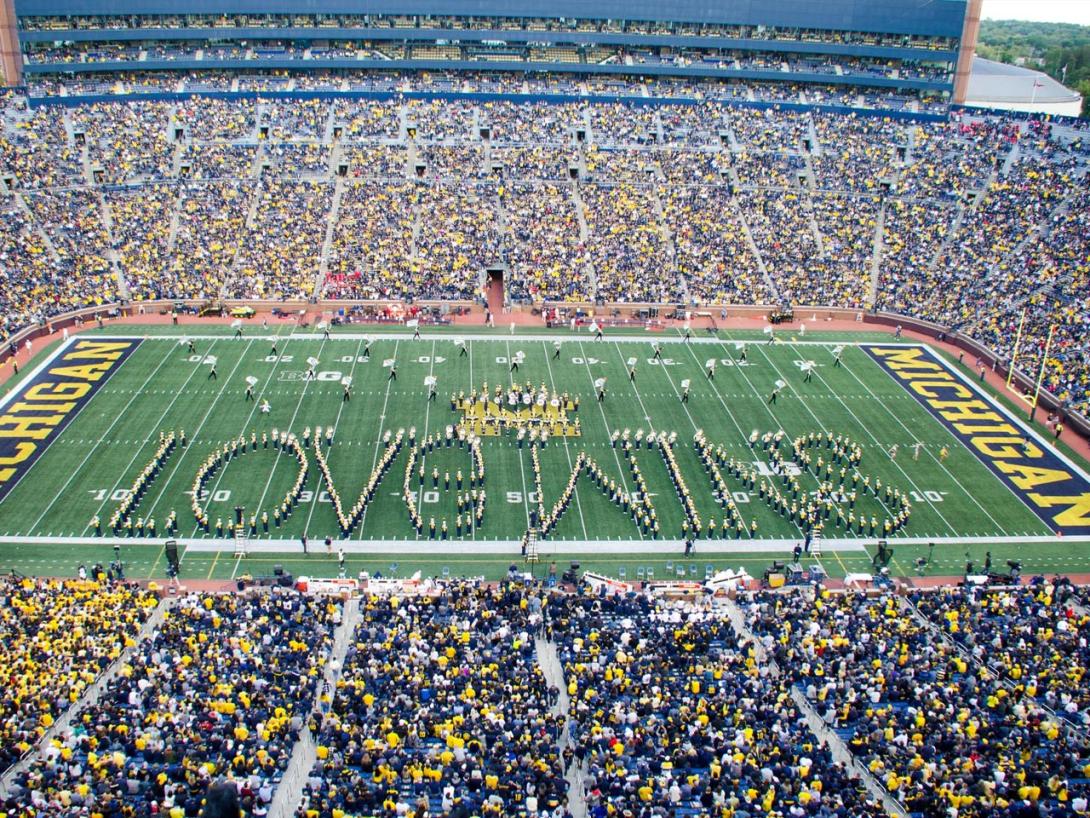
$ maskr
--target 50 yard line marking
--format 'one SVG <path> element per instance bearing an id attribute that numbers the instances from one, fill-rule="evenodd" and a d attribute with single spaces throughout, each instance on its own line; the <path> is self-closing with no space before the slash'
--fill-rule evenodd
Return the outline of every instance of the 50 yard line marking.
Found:
<path id="1" fill-rule="evenodd" d="M 579 495 L 578 484 L 577 480 L 574 495 L 584 539 L 589 540 L 584 516 Z M 552 392 L 557 393 L 556 384 L 551 365 L 551 361 L 548 349 L 544 341 L 542 341 Z M 564 435 L 564 444 L 565 452 L 569 467 L 569 473 L 574 467 L 574 463 L 571 457 L 568 437 Z M 540 498 L 543 505 L 544 503 L 544 496 Z M 544 485 L 542 485 L 542 492 L 543 494 Z"/>
<path id="2" fill-rule="evenodd" d="M 136 390 L 99 439 L 100 442 L 95 444 L 88 452 L 78 466 L 72 472 L 61 488 L 30 527 L 28 533 L 33 533 L 39 525 L 83 468 L 91 457 L 100 447 L 101 441 L 105 439 L 126 413 L 137 397 L 143 393 L 147 386 L 165 364 L 167 360 L 166 355 L 148 376 L 140 388 Z"/>
<path id="3" fill-rule="evenodd" d="M 530 528 L 530 514 L 525 472 L 525 464 L 522 446 L 518 446 L 521 482 L 523 490 L 522 495 L 527 528 Z M 508 374 L 508 378 L 509 388 L 514 386 L 513 374 L 509 365 Z M 509 364 L 512 360 L 510 346 L 510 341 L 506 342 L 507 359 Z"/>
<path id="4" fill-rule="evenodd" d="M 389 397 L 391 389 L 392 382 L 387 376 L 385 395 L 382 410 L 380 417 L 380 427 L 377 436 L 376 444 L 371 469 L 372 473 L 376 466 L 382 444 L 382 434 L 381 425 L 385 423 Z M 359 524 L 358 530 L 359 532 L 357 539 L 362 540 L 368 512 L 374 500 L 365 506 Z M 400 339 L 396 339 L 394 344 L 393 357 L 396 368 L 397 352 Z"/>
<path id="5" fill-rule="evenodd" d="M 308 533 L 315 510 L 318 506 L 324 476 L 321 470 L 317 470 L 318 478 L 317 484 L 314 490 L 314 496 L 304 529 L 304 534 Z M 357 347 L 349 373 L 350 384 L 354 384 L 354 373 L 362 348 L 363 340 L 361 339 Z M 334 423 L 335 435 L 339 429 L 340 420 L 345 406 L 345 402 L 342 398 Z M 378 431 L 378 435 L 381 441 L 382 431 L 381 426 Z M 319 442 L 315 441 L 316 447 Z M 365 485 L 368 478 L 365 478 Z M 327 455 L 327 464 L 329 459 Z"/>
<path id="6" fill-rule="evenodd" d="M 597 401 L 597 390 L 594 386 L 594 376 L 589 365 L 582 341 L 578 341 L 581 356 L 592 386 L 592 398 L 599 407 L 607 441 L 611 435 L 608 421 L 601 403 Z M 631 496 L 632 492 L 628 483 L 629 478 L 621 462 L 616 447 L 611 447 L 619 473 L 619 479 L 624 486 L 626 492 Z M 645 539 L 643 530 L 634 519 L 633 524 L 641 540 Z"/>

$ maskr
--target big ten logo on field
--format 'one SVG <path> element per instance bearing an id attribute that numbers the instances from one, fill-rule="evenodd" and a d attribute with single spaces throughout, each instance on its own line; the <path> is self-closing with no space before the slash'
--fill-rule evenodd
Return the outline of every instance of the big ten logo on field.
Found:
<path id="1" fill-rule="evenodd" d="M 327 370 L 317 371 L 311 376 L 308 371 L 287 370 L 279 372 L 278 381 L 285 382 L 304 382 L 310 380 L 314 380 L 322 382 L 340 382 L 344 376 L 343 372 L 339 370 Z"/>

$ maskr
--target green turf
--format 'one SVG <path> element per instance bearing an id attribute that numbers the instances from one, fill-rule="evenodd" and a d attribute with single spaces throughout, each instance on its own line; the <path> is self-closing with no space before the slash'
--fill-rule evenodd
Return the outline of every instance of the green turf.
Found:
<path id="1" fill-rule="evenodd" d="M 67 545 L 65 538 L 92 536 L 89 522 L 97 513 L 103 522 L 156 449 L 159 430 L 185 429 L 190 445 L 174 453 L 133 516 L 154 517 L 161 527 L 171 509 L 178 511 L 181 538 L 215 538 L 196 527 L 188 494 L 198 465 L 216 445 L 250 431 L 336 426 L 336 440 L 327 457 L 343 500 L 350 506 L 375 465 L 383 431 L 414 426 L 422 433 L 440 431 L 460 418 L 449 409 L 449 393 L 510 382 L 508 362 L 517 350 L 526 354 L 517 379 L 580 395 L 583 437 L 553 441 L 541 454 L 546 508 L 563 488 L 578 451 L 585 450 L 613 477 L 631 489 L 628 466 L 608 442 L 611 431 L 626 428 L 677 432 L 677 457 L 702 517 L 722 518 L 690 441 L 697 428 L 736 457 L 753 460 L 747 442 L 749 432 L 782 429 L 790 436 L 829 429 L 863 443 L 862 472 L 914 494 L 914 512 L 902 536 L 965 538 L 936 551 L 932 570 L 960 571 L 966 551 L 981 557 L 973 537 L 1002 536 L 1008 541 L 991 547 L 996 562 L 1014 555 L 1043 570 L 1079 571 L 1090 565 L 1077 544 L 1018 544 L 1019 537 L 1051 534 L 1047 527 L 864 352 L 849 345 L 842 368 L 833 368 L 828 346 L 800 345 L 784 334 L 775 346 L 751 343 L 747 367 L 720 365 L 714 382 L 704 378 L 704 359 L 737 357 L 737 339 L 758 340 L 754 333 L 723 335 L 716 344 L 665 345 L 665 365 L 651 364 L 648 333 L 616 331 L 617 343 L 553 332 L 546 341 L 505 331 L 469 343 L 470 356 L 459 358 L 454 331 L 374 341 L 368 363 L 361 359 L 362 337 L 346 332 L 328 339 L 292 337 L 287 324 L 267 331 L 281 334 L 278 359 L 270 356 L 270 342 L 253 326 L 240 341 L 224 331 L 199 329 L 198 352 L 217 356 L 219 380 L 208 380 L 208 366 L 193 362 L 176 339 L 186 328 L 156 327 L 0 505 L 0 566 L 40 573 L 70 573 L 76 563 L 110 558 L 111 546 Z M 526 531 L 532 482 L 529 449 L 519 449 L 512 438 L 489 437 L 484 440 L 488 498 L 485 527 L 464 538 L 439 543 L 415 536 L 400 496 L 406 454 L 400 454 L 352 537 L 381 553 L 350 555 L 350 569 L 438 572 L 496 575 L 512 558 L 504 553 L 464 553 L 492 541 L 516 541 Z M 654 565 L 661 576 L 677 551 L 662 544 L 656 553 L 625 554 L 619 542 L 645 539 L 634 523 L 584 478 L 579 481 L 571 508 L 542 548 L 543 562 L 577 560 L 610 573 Z M 333 574 L 337 567 L 323 556 L 299 559 L 299 536 L 306 531 L 313 542 L 338 534 L 335 515 L 313 463 L 306 488 L 310 495 L 282 527 L 256 539 L 279 539 L 284 554 L 253 554 L 240 566 L 230 554 L 186 550 L 183 575 L 221 577 L 279 562 L 297 573 Z M 295 462 L 268 449 L 235 460 L 211 479 L 209 516 L 229 520 L 235 505 L 271 511 L 295 479 Z M 683 514 L 661 459 L 645 449 L 638 456 L 666 538 L 678 538 Z M 754 495 L 740 506 L 747 520 L 756 519 L 760 538 L 796 539 L 799 529 L 770 510 Z M 453 491 L 432 490 L 430 477 L 418 496 L 423 519 L 454 520 Z M 133 575 L 163 575 L 159 542 L 124 546 Z M 745 565 L 756 574 L 776 553 L 699 554 L 695 566 Z M 429 455 L 427 469 L 469 472 L 469 453 L 456 448 Z M 867 553 L 827 553 L 822 561 L 831 574 L 862 569 L 869 563 Z M 244 397 L 246 375 L 258 377 L 258 400 L 268 399 L 273 412 L 262 416 Z M 899 546 L 894 567 L 906 574 L 926 546 Z M 804 383 L 796 361 L 812 358 L 821 365 L 812 383 Z M 861 340 L 871 337 L 808 332 L 805 341 Z M 309 356 L 320 358 L 321 381 L 300 378 Z M 439 401 L 425 401 L 427 375 L 438 377 Z M 779 378 L 789 383 L 775 407 L 765 401 Z M 340 376 L 353 377 L 353 400 L 343 404 Z M 593 382 L 608 377 L 606 402 L 595 402 Z M 387 382 L 383 359 L 397 358 L 398 381 Z M 114 326 L 106 334 L 145 335 L 145 328 Z M 636 384 L 628 382 L 627 358 L 638 357 Z M 678 400 L 684 378 L 692 381 L 690 403 Z M 909 446 L 919 440 L 928 448 L 914 463 Z M 553 336 L 564 339 L 561 358 L 552 361 Z M 57 543 L 16 543 L 25 537 L 53 537 Z M 943 444 L 952 450 L 944 465 L 935 456 Z M 895 462 L 884 453 L 895 442 L 902 450 Z"/>

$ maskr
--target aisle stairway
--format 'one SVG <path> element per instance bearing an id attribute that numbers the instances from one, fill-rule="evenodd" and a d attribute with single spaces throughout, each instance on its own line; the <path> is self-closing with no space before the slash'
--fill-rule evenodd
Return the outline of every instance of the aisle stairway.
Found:
<path id="1" fill-rule="evenodd" d="M 289 763 L 277 788 L 268 814 L 269 818 L 291 818 L 299 807 L 303 794 L 303 788 L 317 757 L 317 749 L 309 727 L 304 725 L 294 746 Z M 333 634 L 333 644 L 325 666 L 322 689 L 332 696 L 340 677 L 346 654 L 360 618 L 359 598 L 347 600 L 341 622 Z"/>
<path id="2" fill-rule="evenodd" d="M 570 711 L 570 700 L 561 664 L 558 657 L 555 643 L 538 636 L 534 642 L 539 664 L 548 684 L 559 691 L 558 699 L 552 710 L 554 714 L 567 715 Z M 587 818 L 587 808 L 583 783 L 583 775 L 584 771 L 579 763 L 574 760 L 565 771 L 568 784 L 568 808 L 574 818 Z M 570 721 L 566 721 L 564 730 L 560 738 L 558 749 L 562 752 L 570 742 Z"/>
<path id="3" fill-rule="evenodd" d="M 22 760 L 8 769 L 0 780 L 0 795 L 8 798 L 10 782 L 18 775 L 26 770 L 50 745 L 53 740 L 68 733 L 73 721 L 78 714 L 98 703 L 109 685 L 162 624 L 168 611 L 177 606 L 179 600 L 173 596 L 162 600 L 147 620 L 142 625 L 131 646 L 125 648 L 114 662 L 84 691 L 83 695 L 58 717 L 54 723 L 43 735 L 32 752 L 28 753 Z"/>
<path id="4" fill-rule="evenodd" d="M 834 760 L 843 765 L 858 777 L 873 797 L 879 799 L 890 816 L 905 816 L 909 812 L 892 797 L 862 763 L 854 758 L 843 739 L 823 720 L 799 688 L 792 684 L 791 696 L 811 731 L 821 743 L 827 746 Z M 778 676 L 783 672 L 764 648 L 762 643 L 750 628 L 740 607 L 732 599 L 723 599 L 722 605 L 741 643 L 753 643 L 758 662 L 769 667 L 772 676 Z"/>

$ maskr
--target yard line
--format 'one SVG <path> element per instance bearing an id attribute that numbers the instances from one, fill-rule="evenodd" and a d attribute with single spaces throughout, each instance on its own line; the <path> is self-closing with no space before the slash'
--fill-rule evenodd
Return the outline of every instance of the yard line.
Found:
<path id="1" fill-rule="evenodd" d="M 586 527 L 584 515 L 581 506 L 577 480 L 574 494 L 575 500 L 579 515 L 584 538 L 589 540 Z M 556 394 L 556 385 L 551 366 L 551 362 L 546 343 L 542 341 L 543 349 L 545 353 L 545 359 L 549 373 L 550 385 L 551 390 Z M 574 468 L 574 463 L 571 457 L 568 437 L 564 435 L 564 445 L 566 456 L 569 466 L 569 470 Z M 544 497 L 540 500 L 544 503 Z"/>
<path id="2" fill-rule="evenodd" d="M 305 396 L 310 385 L 317 378 L 312 378 L 305 381 L 292 416 L 287 425 L 287 429 L 291 430 L 305 399 Z M 275 467 L 270 469 L 266 482 L 259 500 L 255 507 L 257 509 L 263 509 L 266 496 L 276 471 Z M 210 492 L 210 496 L 214 495 L 215 491 L 226 472 L 226 465 L 219 470 L 216 481 Z M 251 419 L 256 408 L 256 400 L 255 405 L 251 410 L 249 416 L 241 429 L 244 434 L 246 426 L 250 425 Z M 316 357 L 320 358 L 326 343 L 324 336 Z M 238 559 L 234 570 L 238 569 Z M 311 502 L 317 502 L 315 497 Z M 245 519 L 242 524 L 245 526 Z M 308 533 L 304 530 L 303 534 Z M 194 535 L 197 529 L 195 527 Z"/>
<path id="3" fill-rule="evenodd" d="M 430 411 L 431 401 L 426 399 L 426 406 L 424 426 L 422 434 L 419 439 L 422 441 L 428 436 L 428 428 L 430 421 Z M 422 508 L 423 502 L 423 496 L 426 487 L 426 483 L 421 483 L 418 490 L 417 505 L 418 510 Z M 435 341 L 433 338 L 429 367 L 429 377 L 433 376 L 434 369 L 435 347 Z M 424 463 L 424 458 L 421 456 L 421 467 Z M 424 518 L 421 513 L 421 520 Z"/>
<path id="4" fill-rule="evenodd" d="M 221 388 L 201 419 L 175 465 L 173 470 L 149 508 L 149 514 L 153 513 L 180 471 L 181 464 L 188 454 L 198 443 L 198 435 L 210 416 L 224 393 Z M 232 378 L 246 356 L 256 338 L 251 338 L 238 361 L 225 380 L 225 385 Z M 262 394 L 270 381 L 283 356 L 281 354 L 275 362 L 263 387 Z M 275 334 L 279 337 L 280 326 Z M 289 341 L 291 337 L 289 333 Z"/>
<path id="5" fill-rule="evenodd" d="M 677 391 L 677 389 L 674 385 L 672 378 L 668 371 L 668 367 L 660 366 L 660 369 L 663 371 L 671 385 L 672 391 L 673 389 L 680 402 L 680 395 Z M 687 405 L 682 404 L 684 409 L 690 420 L 690 422 L 693 426 L 695 432 L 699 427 L 696 425 L 688 409 Z M 792 518 L 791 523 L 802 535 L 803 531 L 801 525 L 796 521 Z M 691 346 L 685 343 L 685 346 L 689 347 L 689 350 L 696 360 L 698 365 L 703 369 L 699 360 L 692 351 Z M 740 426 L 735 422 L 736 427 L 742 435 L 743 439 L 748 441 L 748 439 L 742 431 Z M 718 391 L 714 384 L 714 381 L 708 379 L 716 393 L 718 396 Z M 767 406 L 765 406 L 766 410 L 771 414 L 772 414 L 770 409 L 769 411 Z M 731 416 L 732 421 L 734 420 L 732 414 Z M 729 408 L 728 410 L 728 415 L 730 415 Z M 723 398 L 720 398 L 721 403 Z M 724 402 L 724 408 L 726 405 Z M 706 378 L 706 372 L 705 375 Z M 747 380 L 748 383 L 748 377 Z"/>
<path id="6" fill-rule="evenodd" d="M 879 448 L 883 448 L 867 424 L 863 423 L 850 407 L 833 387 L 826 381 L 819 371 L 817 375 L 823 385 L 827 387 L 837 400 L 852 417 L 874 443 L 878 444 Z M 763 343 L 756 346 L 782 381 L 799 397 L 800 402 L 820 426 L 820 420 L 803 397 L 785 377 L 763 348 Z M 923 497 L 950 531 L 956 534 L 958 533 L 933 502 L 927 499 L 925 493 L 917 495 Z M 920 492 L 919 488 L 902 466 L 894 459 L 890 461 L 904 477 L 913 490 Z"/>
<path id="7" fill-rule="evenodd" d="M 473 380 L 473 341 L 467 341 L 468 353 L 467 351 L 469 374 L 469 391 L 472 392 L 475 388 Z M 471 531 L 469 539 L 476 540 L 475 519 L 471 514 L 470 519 L 470 527 Z M 472 463 L 472 455 L 471 460 Z"/>
<path id="8" fill-rule="evenodd" d="M 322 471 L 318 469 L 318 481 L 314 493 L 314 498 L 304 527 L 304 531 L 309 531 L 310 525 L 314 512 L 318 505 L 324 475 Z M 354 382 L 354 373 L 360 354 L 364 340 L 360 339 L 350 370 L 349 376 Z M 342 400 L 338 410 L 334 424 L 334 429 L 339 431 L 339 424 L 345 404 L 342 396 Z M 381 440 L 381 428 L 379 434 Z M 368 478 L 365 477 L 365 485 Z"/>
<path id="9" fill-rule="evenodd" d="M 80 463 L 71 473 L 65 483 L 30 527 L 27 533 L 33 533 L 44 518 L 64 494 L 75 478 L 87 463 L 92 456 L 125 414 L 137 397 L 142 394 L 144 390 L 165 364 L 167 360 L 165 356 L 148 376 L 139 390 L 135 390 L 125 405 L 92 448 L 88 452 Z"/>
<path id="10" fill-rule="evenodd" d="M 386 383 L 385 395 L 382 410 L 380 417 L 380 428 L 376 438 L 376 444 L 373 459 L 371 473 L 373 473 L 378 459 L 382 441 L 381 425 L 385 422 L 389 396 L 391 390 L 392 382 L 388 377 Z M 371 503 L 367 503 L 364 508 L 359 524 L 359 535 L 358 539 L 362 540 L 363 536 L 364 526 Z M 395 341 L 393 356 L 396 365 L 397 351 L 400 339 Z"/>
<path id="11" fill-rule="evenodd" d="M 629 381 L 639 403 L 645 419 L 648 423 L 651 432 L 655 432 L 654 422 L 646 408 L 638 389 L 633 381 Z M 614 348 L 621 360 L 622 368 L 627 369 L 627 361 L 622 354 L 619 347 L 614 344 Z M 689 419 L 695 430 L 696 426 L 690 415 Z M 687 414 L 688 412 L 687 407 L 684 407 Z"/>
<path id="12" fill-rule="evenodd" d="M 580 353 L 592 385 L 592 395 L 591 399 L 595 401 L 599 407 L 607 440 L 611 434 L 608 421 L 601 403 L 597 402 L 597 391 L 594 387 L 594 377 L 589 365 L 583 345 L 582 341 L 578 341 Z M 611 447 L 619 473 L 619 477 L 626 490 L 631 496 L 632 492 L 628 485 L 628 478 L 626 475 L 626 471 L 622 465 L 616 447 Z M 645 538 L 642 530 L 639 525 L 635 525 L 641 540 Z"/>
<path id="13" fill-rule="evenodd" d="M 924 445 L 924 450 L 929 458 L 935 461 L 939 466 L 985 515 L 999 529 L 1002 534 L 1009 534 L 977 499 L 973 493 L 967 490 L 958 478 Z M 895 413 L 890 411 L 865 382 L 856 375 L 852 368 L 846 368 L 848 372 L 871 396 L 876 402 L 880 403 L 885 411 L 910 435 L 910 439 L 915 439 L 910 430 Z M 960 444 L 955 435 L 943 424 L 939 423 L 943 430 Z M 886 371 L 883 367 L 878 367 L 892 380 L 897 383 L 892 374 Z M 1017 498 L 1018 495 L 1011 490 L 1011 494 Z M 1006 483 L 999 481 L 1001 483 L 1010 490 Z M 1021 498 L 1018 498 L 1021 504 Z"/>
<path id="14" fill-rule="evenodd" d="M 132 466 L 141 452 L 143 447 L 136 448 L 132 457 L 124 469 L 120 471 L 116 480 L 107 495 L 107 499 L 103 500 L 96 511 L 94 516 L 98 516 L 102 513 L 114 491 L 118 488 L 125 474 Z M 199 370 L 195 365 L 177 392 L 184 392 L 186 387 Z M 168 402 L 164 410 L 154 425 L 159 426 L 172 407 L 172 402 Z M 90 520 L 80 532 L 85 535 L 90 526 Z M 206 355 L 211 353 L 217 342 L 213 342 L 210 346 Z"/>
<path id="15" fill-rule="evenodd" d="M 738 431 L 742 442 L 748 446 L 748 436 L 739 424 L 731 411 L 729 406 L 720 392 L 716 383 L 713 379 L 707 379 L 705 374 L 705 378 L 712 387 L 713 391 L 733 424 Z M 691 345 L 686 345 L 690 353 L 699 366 L 703 368 L 702 364 L 693 349 Z M 743 367 L 734 366 L 732 369 L 742 370 Z M 742 372 L 743 378 L 745 376 L 748 384 L 748 377 Z M 673 383 L 670 378 L 672 387 Z M 750 387 L 752 391 L 752 383 Z M 667 369 L 663 367 L 664 371 Z M 667 377 L 669 378 L 668 372 Z"/>
<path id="16" fill-rule="evenodd" d="M 522 494 L 527 527 L 530 528 L 530 518 L 529 503 L 526 482 L 524 457 L 522 446 L 518 447 L 520 466 L 520 474 L 522 482 L 523 490 Z M 512 361 L 509 339 L 506 343 L 507 357 L 508 362 Z M 512 374 L 509 366 L 508 379 L 510 387 L 514 385 Z"/>

